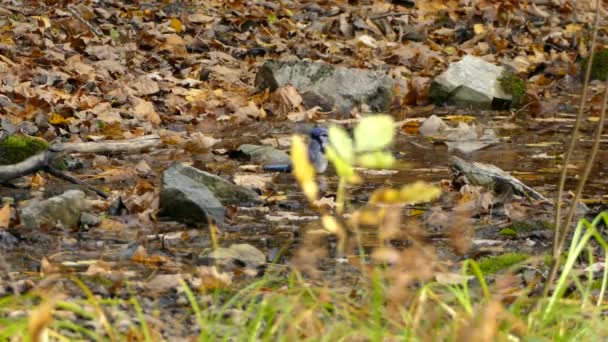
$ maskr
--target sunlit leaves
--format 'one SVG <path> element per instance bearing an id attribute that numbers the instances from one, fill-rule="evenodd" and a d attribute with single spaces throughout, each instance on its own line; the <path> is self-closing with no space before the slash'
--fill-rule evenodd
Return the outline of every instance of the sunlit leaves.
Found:
<path id="1" fill-rule="evenodd" d="M 369 168 L 376 168 L 383 169 L 390 168 L 395 162 L 395 158 L 390 152 L 382 151 L 377 152 L 372 152 L 361 154 L 357 159 L 358 165 Z"/>
<path id="2" fill-rule="evenodd" d="M 292 137 L 291 156 L 293 167 L 293 172 L 305 195 L 310 202 L 314 202 L 318 197 L 318 188 L 315 179 L 315 170 L 308 158 L 307 146 L 301 137 L 296 135 Z"/>
<path id="3" fill-rule="evenodd" d="M 329 141 L 330 145 L 341 159 L 348 163 L 352 163 L 354 155 L 353 143 L 347 132 L 340 126 L 333 125 L 329 127 Z"/>
<path id="4" fill-rule="evenodd" d="M 328 158 L 334 166 L 338 175 L 351 183 L 357 179 L 354 167 L 356 165 L 368 168 L 389 168 L 394 164 L 395 160 L 391 153 L 384 151 L 393 140 L 395 132 L 394 122 L 391 116 L 387 115 L 376 115 L 363 118 L 354 129 L 354 142 L 343 128 L 335 125 L 329 127 L 329 146 L 326 152 Z"/>
<path id="5" fill-rule="evenodd" d="M 331 145 L 326 148 L 326 154 L 327 158 L 333 165 L 339 177 L 349 179 L 355 176 L 355 171 L 352 164 L 342 158 L 339 154 Z"/>
<path id="6" fill-rule="evenodd" d="M 357 152 L 362 152 L 377 151 L 387 147 L 393 140 L 395 132 L 395 127 L 393 118 L 389 115 L 375 115 L 363 118 L 355 128 L 354 130 L 355 146 Z"/>
<path id="7" fill-rule="evenodd" d="M 377 189 L 372 195 L 370 199 L 370 203 L 375 204 L 414 204 L 428 202 L 438 198 L 441 193 L 441 188 L 426 182 L 419 181 L 408 185 L 403 186 L 400 190 L 396 189 L 386 188 Z"/>

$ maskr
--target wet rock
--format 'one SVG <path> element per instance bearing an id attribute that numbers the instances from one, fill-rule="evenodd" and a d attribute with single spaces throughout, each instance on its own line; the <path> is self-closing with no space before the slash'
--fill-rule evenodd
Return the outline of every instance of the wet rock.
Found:
<path id="1" fill-rule="evenodd" d="M 5 230 L 0 229 L 0 250 L 11 250 L 15 248 L 19 241 L 17 238 L 7 231 Z"/>
<path id="2" fill-rule="evenodd" d="M 207 258 L 211 259 L 215 263 L 226 266 L 236 265 L 254 269 L 264 265 L 266 262 L 266 257 L 260 250 L 253 246 L 248 244 L 234 244 L 227 248 L 222 247 L 215 250 L 208 254 Z"/>
<path id="3" fill-rule="evenodd" d="M 338 67 L 321 62 L 299 61 L 287 61 L 267 60 L 256 74 L 255 85 L 260 91 L 268 88 L 272 91 L 282 86 L 290 84 L 296 88 L 303 97 L 305 107 L 310 108 L 317 105 L 321 105 L 323 110 L 330 110 L 334 108 L 341 113 L 348 113 L 353 107 L 365 104 L 372 111 L 385 111 L 389 109 L 393 96 L 394 81 L 382 72 L 351 68 Z"/>
<path id="4" fill-rule="evenodd" d="M 51 228 L 55 227 L 64 228 L 69 228 L 75 226 L 78 222 L 82 213 L 88 209 L 89 205 L 84 192 L 80 190 L 70 190 L 60 195 L 44 200 L 34 199 L 27 202 L 20 210 L 20 219 L 26 228 L 31 230 L 43 228 Z"/>
<path id="5" fill-rule="evenodd" d="M 225 209 L 220 201 L 214 194 L 201 180 L 197 175 L 202 171 L 186 166 L 182 164 L 176 163 L 164 171 L 162 178 L 162 188 L 160 194 L 160 216 L 167 216 L 184 223 L 198 225 L 204 225 L 208 223 L 208 215 L 212 217 L 217 223 L 222 223 L 224 219 Z"/>
<path id="6" fill-rule="evenodd" d="M 447 70 L 434 79 L 429 90 L 429 96 L 434 103 L 439 105 L 444 104 L 454 105 L 459 107 L 483 109 L 498 108 L 508 107 L 512 101 L 512 96 L 505 91 L 500 85 L 500 80 L 505 71 L 503 67 L 495 65 L 477 57 L 466 55 L 458 62 L 451 64 Z"/>
<path id="7" fill-rule="evenodd" d="M 256 163 L 261 164 L 285 164 L 290 163 L 290 158 L 288 154 L 282 151 L 270 146 L 257 145 L 251 144 L 245 144 L 238 147 L 237 153 L 245 155 L 248 159 Z"/>
<path id="8" fill-rule="evenodd" d="M 257 194 L 252 190 L 241 187 L 213 174 L 179 163 L 175 163 L 164 172 L 160 197 L 161 214 L 169 216 L 186 223 L 203 224 L 207 222 L 206 215 L 210 214 L 218 222 L 222 222 L 225 214 L 224 205 L 234 205 L 245 206 L 259 203 Z"/>
<path id="9" fill-rule="evenodd" d="M 101 222 L 101 218 L 98 216 L 91 213 L 85 212 L 83 213 L 82 213 L 80 217 L 80 221 L 81 225 L 89 227 L 93 227 L 98 226 Z"/>

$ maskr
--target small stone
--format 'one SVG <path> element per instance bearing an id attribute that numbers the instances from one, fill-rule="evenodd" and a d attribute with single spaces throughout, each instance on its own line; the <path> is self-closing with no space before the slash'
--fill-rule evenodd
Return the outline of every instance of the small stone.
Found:
<path id="1" fill-rule="evenodd" d="M 248 244 L 234 244 L 227 248 L 221 247 L 211 252 L 207 257 L 223 265 L 234 265 L 235 262 L 240 263 L 249 268 L 256 268 L 265 264 L 266 262 L 266 257 L 260 250 L 253 246 Z"/>
<path id="2" fill-rule="evenodd" d="M 85 212 L 83 213 L 82 213 L 80 217 L 80 221 L 81 225 L 89 227 L 93 227 L 98 226 L 101 222 L 102 221 L 100 217 L 91 213 Z"/>
<path id="3" fill-rule="evenodd" d="M 89 206 L 85 193 L 81 190 L 70 190 L 60 195 L 44 200 L 34 199 L 27 202 L 20 210 L 20 218 L 25 227 L 30 230 L 39 229 L 43 227 L 52 228 L 56 227 L 65 228 L 70 228 L 75 226 L 78 222 L 83 211 L 87 210 Z"/>

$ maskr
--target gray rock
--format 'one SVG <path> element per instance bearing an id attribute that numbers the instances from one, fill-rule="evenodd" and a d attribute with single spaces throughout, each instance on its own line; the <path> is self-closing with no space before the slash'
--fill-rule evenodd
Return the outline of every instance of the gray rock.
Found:
<path id="1" fill-rule="evenodd" d="M 253 246 L 248 244 L 234 244 L 227 248 L 221 247 L 211 252 L 207 257 L 222 265 L 234 265 L 235 263 L 242 263 L 248 268 L 256 268 L 265 264 L 266 262 L 266 257 L 260 250 Z"/>
<path id="2" fill-rule="evenodd" d="M 304 105 L 308 108 L 318 105 L 322 106 L 322 110 L 330 110 L 334 108 L 341 113 L 348 113 L 353 107 L 364 104 L 368 105 L 371 111 L 388 111 L 392 100 L 394 83 L 393 79 L 381 72 L 361 69 L 338 67 L 321 62 L 301 61 L 285 61 L 267 60 L 258 71 L 255 81 L 256 86 L 260 91 L 268 88 L 272 91 L 282 86 L 290 84 L 296 88 L 303 97 Z"/>
<path id="3" fill-rule="evenodd" d="M 273 147 L 269 146 L 258 145 L 250 144 L 245 144 L 238 147 L 238 152 L 242 153 L 248 157 L 254 162 L 260 164 L 283 164 L 290 163 L 290 156 L 286 153 Z"/>
<path id="4" fill-rule="evenodd" d="M 17 247 L 19 240 L 9 232 L 5 230 L 1 229 L 0 230 L 0 250 L 11 250 Z"/>
<path id="5" fill-rule="evenodd" d="M 511 95 L 506 93 L 500 86 L 499 80 L 505 70 L 502 66 L 497 66 L 482 59 L 471 55 L 466 55 L 458 62 L 451 64 L 447 70 L 435 78 L 429 89 L 429 97 L 437 104 L 448 104 L 466 108 L 489 109 L 498 105 L 504 107 L 506 103 L 510 103 L 512 99 Z"/>
<path id="6" fill-rule="evenodd" d="M 163 174 L 160 202 L 161 215 L 169 216 L 179 221 L 191 224 L 207 224 L 207 215 L 211 215 L 217 223 L 223 222 L 225 211 L 224 205 L 251 205 L 259 202 L 257 194 L 252 190 L 235 185 L 220 177 L 180 163 L 173 163 Z"/>
<path id="7" fill-rule="evenodd" d="M 69 228 L 75 226 L 78 222 L 82 213 L 89 208 L 89 204 L 83 191 L 79 190 L 70 190 L 60 195 L 44 200 L 34 199 L 29 201 L 24 207 L 20 209 L 20 219 L 26 228 L 31 230 L 43 228 L 52 228 L 56 227 L 65 228 Z"/>
<path id="8" fill-rule="evenodd" d="M 85 212 L 83 212 L 80 217 L 80 221 L 81 225 L 85 226 L 92 227 L 98 226 L 101 222 L 102 221 L 100 217 L 91 213 Z"/>

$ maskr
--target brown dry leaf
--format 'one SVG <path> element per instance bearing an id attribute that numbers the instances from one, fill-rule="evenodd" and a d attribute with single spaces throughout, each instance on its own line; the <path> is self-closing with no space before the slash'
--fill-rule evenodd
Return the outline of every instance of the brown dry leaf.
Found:
<path id="1" fill-rule="evenodd" d="M 102 179 L 108 183 L 131 180 L 136 178 L 138 172 L 132 167 L 125 167 L 121 168 L 115 168 L 106 170 L 100 173 L 87 178 L 88 179 Z"/>
<path id="2" fill-rule="evenodd" d="M 118 110 L 112 107 L 112 105 L 108 102 L 102 102 L 97 105 L 89 111 L 95 114 L 97 119 L 108 123 L 115 122 L 121 122 L 122 120 L 121 116 Z"/>
<path id="3" fill-rule="evenodd" d="M 188 52 L 186 46 L 186 42 L 179 36 L 175 34 L 171 34 L 169 35 L 165 35 L 165 40 L 164 44 L 160 48 L 161 50 L 168 51 L 172 53 L 174 57 L 188 57 Z"/>
<path id="4" fill-rule="evenodd" d="M 198 287 L 199 291 L 204 292 L 224 288 L 228 288 L 232 283 L 232 275 L 228 273 L 224 272 L 219 272 L 215 266 L 201 266 L 197 268 L 198 275 L 200 278 L 200 284 Z"/>
<path id="5" fill-rule="evenodd" d="M 33 175 L 31 179 L 31 187 L 34 189 L 38 189 L 46 185 L 47 181 L 40 173 L 37 173 Z"/>
<path id="6" fill-rule="evenodd" d="M 160 90 L 158 83 L 146 76 L 141 76 L 134 81 L 130 83 L 130 87 L 135 91 L 134 95 L 141 96 L 146 96 L 155 94 L 159 92 Z"/>
<path id="7" fill-rule="evenodd" d="M 131 97 L 130 100 L 134 107 L 133 112 L 138 120 L 152 123 L 153 125 L 157 125 L 161 123 L 161 119 L 155 109 L 154 105 L 150 102 L 137 97 Z"/>
<path id="8" fill-rule="evenodd" d="M 62 271 L 62 267 L 59 265 L 52 264 L 46 257 L 43 257 L 40 262 L 40 273 L 43 275 L 47 275 L 55 273 L 59 273 Z"/>
<path id="9" fill-rule="evenodd" d="M 11 211 L 9 202 L 8 204 L 7 202 L 0 210 L 0 228 L 9 228 L 10 220 L 10 215 Z"/>
<path id="10" fill-rule="evenodd" d="M 121 222 L 108 218 L 104 218 L 98 227 L 99 231 L 100 230 L 106 231 L 121 232 L 127 229 L 127 225 Z"/>
<path id="11" fill-rule="evenodd" d="M 286 85 L 281 87 L 280 87 L 273 92 L 271 96 L 271 100 L 277 108 L 275 113 L 282 116 L 294 111 L 302 112 L 303 110 L 302 104 L 303 100 L 296 88 L 291 85 Z"/>
<path id="12" fill-rule="evenodd" d="M 136 250 L 131 257 L 131 261 L 147 264 L 157 265 L 167 263 L 169 259 L 163 256 L 159 255 L 149 255 L 146 250 L 143 246 L 139 246 Z"/>

